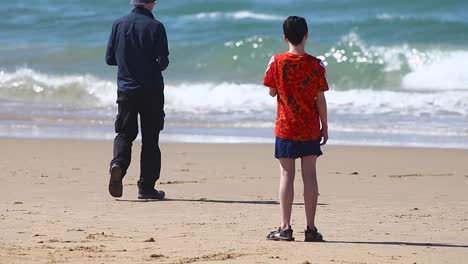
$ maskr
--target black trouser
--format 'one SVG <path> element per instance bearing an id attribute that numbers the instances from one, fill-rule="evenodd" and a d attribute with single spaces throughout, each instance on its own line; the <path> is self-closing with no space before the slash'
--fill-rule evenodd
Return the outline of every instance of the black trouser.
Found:
<path id="1" fill-rule="evenodd" d="M 158 94 L 149 93 L 134 95 L 129 95 L 118 91 L 117 105 L 118 103 L 118 113 L 115 123 L 115 132 L 118 133 L 114 141 L 113 159 L 111 165 L 116 164 L 120 166 L 124 177 L 131 162 L 131 156 L 132 144 L 138 134 L 138 115 L 140 115 L 140 119 L 142 143 L 140 162 L 140 178 L 138 182 L 138 186 L 140 190 L 153 190 L 156 182 L 160 177 L 161 161 L 161 153 L 159 147 L 159 134 L 164 125 L 164 113 L 163 109 L 164 103 L 164 97 L 162 93 Z"/>

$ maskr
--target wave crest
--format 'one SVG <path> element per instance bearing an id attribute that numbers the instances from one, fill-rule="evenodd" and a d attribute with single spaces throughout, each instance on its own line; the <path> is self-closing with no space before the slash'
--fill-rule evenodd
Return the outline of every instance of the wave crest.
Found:
<path id="1" fill-rule="evenodd" d="M 319 57 L 330 65 L 329 70 L 334 74 L 332 80 L 338 87 L 355 87 L 378 88 L 400 87 L 405 89 L 448 90 L 468 90 L 468 78 L 465 70 L 468 66 L 468 51 L 462 50 L 444 50 L 436 49 L 424 50 L 404 44 L 397 46 L 374 46 L 366 44 L 354 31 L 343 37 L 340 41 Z"/>
<path id="2" fill-rule="evenodd" d="M 115 93 L 109 93 L 116 90 L 114 82 L 99 79 L 89 74 L 83 75 L 51 75 L 38 72 L 28 68 L 21 68 L 13 72 L 0 71 L 0 97 L 5 99 L 63 103 L 82 105 L 100 105 L 109 103 L 115 95 Z"/>

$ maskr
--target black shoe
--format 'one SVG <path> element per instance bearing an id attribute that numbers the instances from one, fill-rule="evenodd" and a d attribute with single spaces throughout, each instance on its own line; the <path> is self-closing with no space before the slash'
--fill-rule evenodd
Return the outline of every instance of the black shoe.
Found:
<path id="1" fill-rule="evenodd" d="M 305 233 L 305 242 L 325 242 L 321 233 L 320 234 L 315 226 L 312 230 L 308 225 L 307 228 L 304 233 Z"/>
<path id="2" fill-rule="evenodd" d="M 160 191 L 154 189 L 147 191 L 139 190 L 138 195 L 138 199 L 146 199 L 163 200 L 165 197 L 165 193 L 162 191 Z"/>
<path id="3" fill-rule="evenodd" d="M 114 197 L 121 197 L 122 195 L 123 190 L 122 179 L 122 171 L 121 167 L 116 164 L 115 164 L 111 166 L 110 171 L 109 189 L 109 193 Z"/>

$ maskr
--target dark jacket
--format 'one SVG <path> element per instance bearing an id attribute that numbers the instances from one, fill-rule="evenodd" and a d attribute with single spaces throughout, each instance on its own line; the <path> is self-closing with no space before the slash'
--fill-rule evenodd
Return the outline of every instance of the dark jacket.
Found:
<path id="1" fill-rule="evenodd" d="M 150 11 L 141 7 L 136 7 L 130 14 L 121 18 L 116 20 L 113 24 L 112 31 L 109 38 L 106 54 L 106 63 L 109 65 L 118 65 L 118 79 L 117 83 L 119 91 L 128 94 L 144 92 L 150 92 L 159 93 L 163 92 L 164 84 L 162 73 L 167 67 L 169 63 L 168 55 L 169 55 L 166 32 L 163 24 L 155 19 Z"/>

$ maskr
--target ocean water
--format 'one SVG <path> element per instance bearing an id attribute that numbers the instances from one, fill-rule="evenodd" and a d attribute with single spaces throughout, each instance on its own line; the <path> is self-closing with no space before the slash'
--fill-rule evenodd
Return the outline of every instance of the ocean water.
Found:
<path id="1" fill-rule="evenodd" d="M 282 39 L 282 22 L 289 14 L 307 17 L 310 33 L 307 51 L 325 60 L 331 90 L 326 94 L 329 108 L 330 144 L 350 145 L 411 146 L 457 148 L 468 149 L 468 4 L 466 0 L 387 1 L 343 0 L 332 1 L 314 0 L 277 1 L 262 0 L 197 0 L 158 1 L 154 15 L 165 24 L 169 39 L 171 64 L 165 73 L 166 89 L 166 129 L 161 137 L 163 141 L 187 142 L 272 143 L 276 104 L 261 84 L 266 65 L 272 55 L 286 50 L 287 46 Z M 0 1 L 0 122 L 0 137 L 104 139 L 113 139 L 113 124 L 116 113 L 116 68 L 105 65 L 104 56 L 108 36 L 113 20 L 128 13 L 132 8 L 126 0 L 99 1 L 83 0 L 39 0 L 34 2 L 14 1 Z"/>

